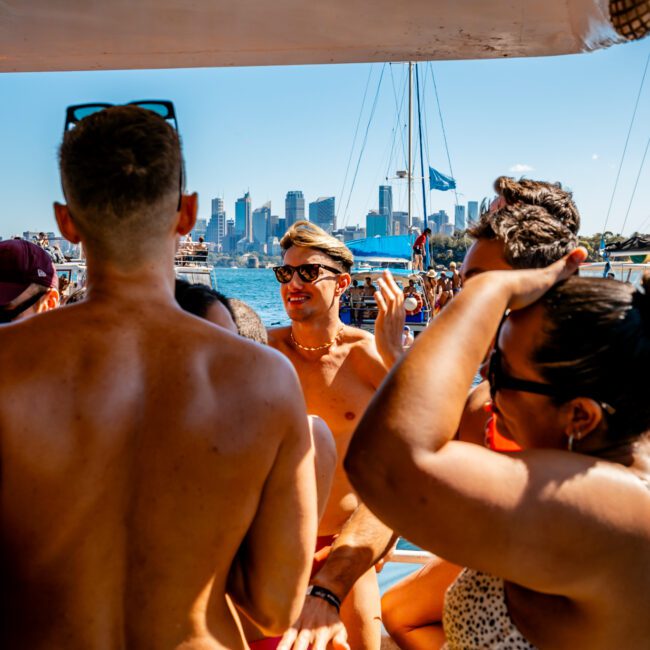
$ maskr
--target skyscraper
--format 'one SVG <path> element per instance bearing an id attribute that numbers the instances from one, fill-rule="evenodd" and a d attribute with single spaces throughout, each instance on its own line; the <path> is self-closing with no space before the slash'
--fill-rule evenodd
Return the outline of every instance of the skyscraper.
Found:
<path id="1" fill-rule="evenodd" d="M 433 233 L 444 233 L 444 226 L 449 223 L 449 217 L 444 210 L 441 210 L 429 216 L 428 221 Z"/>
<path id="2" fill-rule="evenodd" d="M 271 202 L 269 201 L 259 208 L 255 209 L 252 214 L 252 238 L 254 242 L 260 245 L 265 244 L 267 239 L 269 236 L 269 226 L 271 214 Z"/>
<path id="3" fill-rule="evenodd" d="M 251 198 L 249 192 L 246 192 L 245 195 L 237 200 L 235 206 L 235 235 L 239 238 L 245 237 L 250 242 L 252 242 Z"/>
<path id="4" fill-rule="evenodd" d="M 286 225 L 287 229 L 297 221 L 305 219 L 305 199 L 302 191 L 289 191 L 286 196 L 285 205 Z"/>
<path id="5" fill-rule="evenodd" d="M 454 215 L 454 231 L 465 231 L 465 205 L 456 205 Z"/>
<path id="6" fill-rule="evenodd" d="M 206 241 L 216 243 L 217 245 L 221 245 L 226 233 L 226 214 L 224 208 L 224 203 L 222 198 L 217 197 L 211 201 L 211 217 L 206 230 Z"/>
<path id="7" fill-rule="evenodd" d="M 478 222 L 479 214 L 479 205 L 477 201 L 469 201 L 467 205 L 467 224 L 468 228 L 472 223 Z"/>
<path id="8" fill-rule="evenodd" d="M 368 238 L 378 236 L 385 236 L 389 234 L 389 227 L 388 216 L 385 214 L 379 214 L 378 211 L 372 210 L 366 215 L 366 235 Z"/>
<path id="9" fill-rule="evenodd" d="M 388 216 L 389 222 L 392 221 L 393 208 L 392 195 L 392 187 L 388 185 L 379 185 L 379 214 Z"/>
<path id="10" fill-rule="evenodd" d="M 335 197 L 319 197 L 316 201 L 309 203 L 309 220 L 330 233 L 335 229 Z"/>
<path id="11" fill-rule="evenodd" d="M 392 234 L 397 235 L 401 235 L 408 234 L 408 213 L 403 211 L 393 211 L 392 215 L 393 223 L 392 230 Z"/>

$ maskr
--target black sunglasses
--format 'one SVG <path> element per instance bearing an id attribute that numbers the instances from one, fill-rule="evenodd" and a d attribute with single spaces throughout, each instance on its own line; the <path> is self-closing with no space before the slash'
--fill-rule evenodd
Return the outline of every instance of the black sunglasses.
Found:
<path id="1" fill-rule="evenodd" d="M 551 384 L 516 378 L 508 374 L 503 370 L 502 361 L 502 354 L 496 342 L 489 361 L 487 377 L 490 385 L 490 391 L 492 400 L 494 400 L 497 391 L 502 389 L 519 391 L 543 395 L 557 398 L 568 397 L 565 391 L 559 390 Z"/>
<path id="2" fill-rule="evenodd" d="M 323 264 L 313 263 L 311 264 L 304 264 L 297 266 L 285 265 L 272 267 L 278 282 L 285 284 L 290 282 L 294 274 L 297 273 L 299 277 L 303 282 L 312 283 L 319 277 L 320 267 L 338 275 L 343 271 Z"/>
<path id="3" fill-rule="evenodd" d="M 48 291 L 40 291 L 10 310 L 4 309 L 0 310 L 0 324 L 5 324 L 13 321 L 22 313 L 40 301 L 47 292 Z"/>
<path id="4" fill-rule="evenodd" d="M 67 106 L 64 129 L 64 134 L 68 131 L 76 126 L 79 121 L 91 115 L 102 111 L 116 105 L 109 103 L 98 102 Z M 129 102 L 123 105 L 136 106 L 151 111 L 157 114 L 165 120 L 172 123 L 178 134 L 178 125 L 173 102 L 166 100 L 138 100 Z M 185 174 L 184 171 L 184 161 L 181 159 L 181 164 L 179 184 L 179 197 L 177 211 L 180 211 L 182 198 Z"/>
<path id="5" fill-rule="evenodd" d="M 90 115 L 114 106 L 114 104 L 96 102 L 69 106 L 66 110 L 66 116 L 64 130 L 66 132 L 72 128 L 80 121 Z M 139 100 L 129 102 L 123 105 L 133 105 L 154 112 L 164 119 L 172 122 L 175 129 L 178 133 L 178 126 L 174 107 L 172 101 L 162 100 Z"/>
<path id="6" fill-rule="evenodd" d="M 545 383 L 517 378 L 510 375 L 503 370 L 502 359 L 502 353 L 498 346 L 498 341 L 501 328 L 506 319 L 504 318 L 498 328 L 493 349 L 490 358 L 488 367 L 487 378 L 490 385 L 490 394 L 493 402 L 497 392 L 504 389 L 537 394 L 566 401 L 579 395 L 574 391 L 570 392 L 560 387 Z M 597 401 L 606 414 L 612 415 L 616 412 L 615 408 L 603 401 Z"/>

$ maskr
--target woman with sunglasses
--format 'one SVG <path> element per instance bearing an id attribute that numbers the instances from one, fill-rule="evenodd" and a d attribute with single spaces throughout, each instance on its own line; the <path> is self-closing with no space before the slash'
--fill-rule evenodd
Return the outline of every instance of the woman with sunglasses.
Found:
<path id="1" fill-rule="evenodd" d="M 444 620 L 448 649 L 491 648 L 644 648 L 650 635 L 647 608 L 650 598 L 650 416 L 646 379 L 650 358 L 650 279 L 645 279 L 646 294 L 611 280 L 571 277 L 587 253 L 580 248 L 544 270 L 489 272 L 472 279 L 453 303 L 420 338 L 383 385 L 357 429 L 345 460 L 347 474 L 363 500 L 384 522 L 415 543 L 465 568 L 446 594 Z M 474 372 L 494 336 L 506 309 L 513 310 L 499 331 L 497 360 L 492 363 L 493 395 L 501 433 L 515 440 L 524 450 L 507 455 L 453 440 Z M 444 391 L 438 379 L 445 372 Z"/>
<path id="2" fill-rule="evenodd" d="M 487 271 L 546 267 L 577 247 L 580 216 L 571 194 L 558 183 L 527 179 L 516 180 L 502 175 L 495 180 L 494 187 L 498 197 L 489 204 L 485 199 L 480 220 L 472 224 L 467 232 L 474 240 L 465 257 L 460 272 L 462 282 Z M 382 598 L 382 620 L 393 639 L 405 650 L 430 650 L 443 644 L 442 615 L 445 592 L 462 568 L 435 557 L 419 570 L 411 574 L 385 592 Z M 499 434 L 495 414 L 490 410 L 491 399 L 488 382 L 484 381 L 473 389 L 468 398 L 458 429 L 458 439 L 502 451 L 518 450 L 518 445 Z"/>

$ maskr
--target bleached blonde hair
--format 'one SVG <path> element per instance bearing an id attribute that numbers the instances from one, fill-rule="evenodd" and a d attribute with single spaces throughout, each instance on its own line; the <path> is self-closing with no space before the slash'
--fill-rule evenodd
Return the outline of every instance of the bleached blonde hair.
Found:
<path id="1" fill-rule="evenodd" d="M 345 272 L 349 272 L 353 265 L 354 260 L 352 252 L 345 244 L 329 234 L 324 230 L 315 224 L 308 221 L 301 220 L 293 223 L 282 238 L 280 244 L 284 253 L 293 246 L 314 249 L 327 255 L 335 261 L 341 264 Z"/>

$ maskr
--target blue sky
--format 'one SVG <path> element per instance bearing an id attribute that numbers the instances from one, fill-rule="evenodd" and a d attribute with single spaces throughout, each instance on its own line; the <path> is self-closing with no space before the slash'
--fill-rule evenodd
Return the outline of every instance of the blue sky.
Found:
<path id="1" fill-rule="evenodd" d="M 228 217 L 233 219 L 235 199 L 248 189 L 255 208 L 271 199 L 273 212 L 283 216 L 286 191 L 301 189 L 308 202 L 324 195 L 336 195 L 339 222 L 362 223 L 368 210 L 377 207 L 377 186 L 405 164 L 400 145 L 405 113 L 398 127 L 396 103 L 400 103 L 407 69 L 403 64 L 386 65 L 358 174 L 352 193 L 350 185 L 383 64 L 61 73 L 0 74 L 0 174 L 3 197 L 0 232 L 3 237 L 29 229 L 55 230 L 51 202 L 61 199 L 56 160 L 66 105 L 91 101 L 125 102 L 133 99 L 166 98 L 175 102 L 187 165 L 189 189 L 200 193 L 199 217 L 209 217 L 211 197 L 223 196 Z M 453 169 L 462 203 L 489 195 L 494 177 L 504 174 L 559 181 L 572 189 L 583 217 L 583 233 L 602 231 L 650 44 L 648 40 L 590 54 L 539 59 L 431 63 L 435 74 Z M 644 87 L 607 229 L 621 231 L 650 131 L 650 70 Z M 442 173 L 450 173 L 428 66 L 420 66 L 424 89 L 428 161 Z M 625 233 L 642 228 L 650 232 L 650 152 L 629 212 Z M 453 215 L 454 193 L 428 193 L 429 213 L 441 208 Z M 394 183 L 394 209 L 407 209 L 405 184 Z M 359 136 L 351 156 L 354 132 L 361 113 Z M 416 214 L 421 214 L 420 186 L 416 186 Z M 360 112 L 366 85 L 368 89 L 364 112 Z M 397 142 L 390 157 L 394 134 Z"/>

